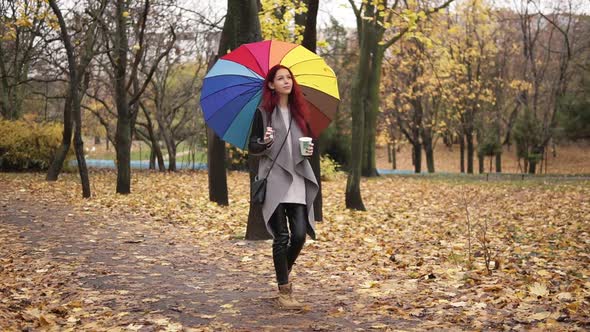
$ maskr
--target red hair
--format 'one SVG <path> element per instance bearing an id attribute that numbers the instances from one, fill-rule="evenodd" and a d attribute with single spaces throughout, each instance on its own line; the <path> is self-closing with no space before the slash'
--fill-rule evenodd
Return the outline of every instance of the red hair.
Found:
<path id="1" fill-rule="evenodd" d="M 277 64 L 271 68 L 267 74 L 263 84 L 263 89 L 261 107 L 271 115 L 279 101 L 279 95 L 269 88 L 269 83 L 273 82 L 279 69 L 285 69 L 289 71 L 292 79 L 292 89 L 289 95 L 288 100 L 290 111 L 295 121 L 305 136 L 310 136 L 313 134 L 308 129 L 306 118 L 308 114 L 307 102 L 294 76 L 289 68 L 279 64 Z"/>

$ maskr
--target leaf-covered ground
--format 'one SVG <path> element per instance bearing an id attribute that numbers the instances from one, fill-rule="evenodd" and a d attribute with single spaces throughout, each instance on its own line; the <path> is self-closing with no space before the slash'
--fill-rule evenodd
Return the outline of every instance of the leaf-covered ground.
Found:
<path id="1" fill-rule="evenodd" d="M 345 177 L 324 183 L 324 222 L 318 224 L 318 241 L 308 240 L 294 272 L 295 293 L 309 305 L 304 312 L 283 312 L 274 307 L 275 284 L 269 241 L 251 242 L 243 240 L 248 209 L 247 174 L 230 172 L 230 207 L 221 207 L 209 202 L 206 173 L 134 173 L 132 195 L 115 195 L 115 173 L 99 171 L 91 173 L 93 199 L 82 200 L 76 175 L 64 175 L 57 183 L 46 183 L 42 174 L 0 174 L 0 329 L 95 330 L 224 330 L 241 331 L 285 329 L 319 331 L 464 329 L 581 331 L 590 329 L 590 182 L 584 180 L 483 181 L 467 177 L 385 177 L 363 181 L 362 190 L 368 212 L 353 212 L 344 208 Z"/>

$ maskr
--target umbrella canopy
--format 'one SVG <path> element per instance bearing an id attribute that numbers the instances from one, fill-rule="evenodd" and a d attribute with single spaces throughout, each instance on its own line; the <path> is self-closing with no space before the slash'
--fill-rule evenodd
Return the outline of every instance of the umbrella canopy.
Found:
<path id="1" fill-rule="evenodd" d="M 334 117 L 339 103 L 339 93 L 335 73 L 325 62 L 322 58 L 300 45 L 273 40 L 269 40 L 242 45 L 219 59 L 205 77 L 200 100 L 205 120 L 210 128 L 225 141 L 243 149 L 246 148 L 254 114 L 261 100 L 263 83 L 269 69 L 278 64 L 288 67 L 292 72 L 308 103 L 309 113 L 307 120 L 315 137 L 319 136 L 320 132 L 326 128 Z"/>

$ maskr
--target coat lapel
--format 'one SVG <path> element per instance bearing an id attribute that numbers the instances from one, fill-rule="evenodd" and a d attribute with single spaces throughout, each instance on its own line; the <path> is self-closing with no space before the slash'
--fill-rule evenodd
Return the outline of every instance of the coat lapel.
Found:
<path id="1" fill-rule="evenodd" d="M 302 135 L 301 131 L 298 126 L 294 121 L 291 128 L 291 133 L 292 153 L 292 157 L 294 161 L 294 165 L 298 165 L 299 163 L 303 162 L 304 158 L 301 154 L 300 151 L 299 142 L 299 138 L 303 136 Z"/>
<path id="2" fill-rule="evenodd" d="M 287 134 L 288 127 L 285 126 L 285 122 L 278 107 L 276 107 L 273 113 L 273 125 L 276 129 L 275 132 L 281 134 L 275 137 L 275 144 L 272 145 L 276 150 L 276 152 L 273 151 L 273 155 L 278 154 L 276 163 L 286 170 L 292 169 L 289 160 L 289 156 L 287 152 L 288 148 L 287 146 L 288 142 L 285 141 L 284 146 L 282 142 L 286 139 L 285 135 Z M 282 149 L 279 154 L 279 149 L 281 149 L 281 145 L 283 145 Z M 293 130 L 293 124 L 291 124 L 291 130 Z"/>
<path id="3" fill-rule="evenodd" d="M 303 136 L 301 131 L 296 122 L 292 119 L 291 128 L 291 156 L 287 152 L 288 149 L 287 144 L 290 142 L 285 142 L 285 145 L 277 158 L 276 164 L 280 165 L 284 169 L 291 174 L 291 172 L 296 172 L 303 176 L 310 181 L 314 183 L 318 183 L 313 172 L 310 175 L 304 163 L 305 158 L 301 155 L 299 147 L 299 138 Z M 285 122 L 280 111 L 277 107 L 273 113 L 273 125 L 278 133 L 282 133 L 283 134 L 275 138 L 275 143 L 272 148 L 277 149 L 272 153 L 275 157 L 284 139 L 288 129 L 285 125 Z"/>

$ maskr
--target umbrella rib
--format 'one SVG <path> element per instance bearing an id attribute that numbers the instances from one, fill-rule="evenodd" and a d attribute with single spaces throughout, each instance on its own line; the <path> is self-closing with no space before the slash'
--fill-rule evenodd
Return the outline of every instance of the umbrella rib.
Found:
<path id="1" fill-rule="evenodd" d="M 330 122 L 333 120 L 331 119 L 327 116 L 327 115 L 322 112 L 320 108 L 319 108 L 314 104 L 310 102 L 312 104 L 321 112 L 318 113 L 322 115 L 320 116 L 322 116 Z"/>
<path id="2" fill-rule="evenodd" d="M 229 124 L 228 129 L 231 128 L 231 127 L 233 123 L 240 114 L 243 109 L 243 105 L 242 108 L 240 111 L 235 113 Z M 254 93 L 251 98 L 250 98 L 243 104 L 245 105 L 249 104 L 253 99 L 260 97 L 261 93 L 259 92 L 255 93 Z M 225 132 L 224 135 L 225 137 Z"/>
<path id="3" fill-rule="evenodd" d="M 326 96 L 324 97 L 337 101 L 338 103 L 340 99 L 326 93 L 322 91 L 312 87 L 307 86 L 302 84 L 306 89 L 312 90 L 322 94 Z M 306 98 L 306 101 L 313 105 L 323 114 L 322 108 L 317 105 L 309 99 Z M 330 118 L 328 117 L 327 117 L 328 119 Z"/>
<path id="4" fill-rule="evenodd" d="M 336 77 L 332 75 L 316 74 L 299 74 L 294 76 L 298 77 L 305 76 L 310 76 L 323 77 L 336 79 Z"/>
<path id="5" fill-rule="evenodd" d="M 207 77 L 204 79 L 211 79 L 217 77 L 219 77 L 230 76 L 243 78 L 253 82 L 259 82 L 261 81 L 259 78 L 255 77 L 248 76 L 231 73 L 231 74 L 216 75 L 216 76 Z M 252 73 L 256 74 L 257 73 L 253 72 L 248 68 Z"/>
<path id="6" fill-rule="evenodd" d="M 297 62 L 293 63 L 290 67 L 307 62 L 313 61 L 317 61 L 319 60 L 325 62 L 322 58 L 318 56 L 319 57 L 311 59 L 307 59 Z M 282 58 L 281 61 L 283 60 Z"/>
<path id="7" fill-rule="evenodd" d="M 259 88 L 261 83 L 259 82 L 261 81 L 250 81 L 252 82 L 242 83 L 234 85 L 225 86 L 221 89 L 209 94 L 203 98 L 201 99 L 206 99 L 213 95 L 214 95 L 222 91 L 228 90 L 229 89 L 233 89 L 237 87 L 244 86 L 250 86 L 253 88 Z M 251 90 L 246 90 L 249 91 Z"/>
<path id="8" fill-rule="evenodd" d="M 250 54 L 255 61 L 256 64 L 263 74 L 264 71 L 260 65 L 260 63 L 258 61 L 258 57 L 253 53 L 252 52 L 248 47 L 245 47 L 248 53 L 250 53 Z M 246 66 L 245 65 L 243 66 L 247 68 L 258 75 L 257 73 Z"/>
<path id="9" fill-rule="evenodd" d="M 205 120 L 208 120 L 215 116 L 218 110 L 224 107 L 230 102 L 246 94 L 250 93 L 254 90 L 256 90 L 260 88 L 258 87 L 253 87 L 239 94 L 234 96 L 233 98 L 229 100 L 218 108 L 208 116 Z M 216 94 L 217 94 L 217 92 L 215 93 L 206 97 L 207 98 L 208 98 Z M 218 92 L 220 92 L 222 91 L 226 89 L 224 89 L 219 91 Z"/>
<path id="10" fill-rule="evenodd" d="M 256 76 L 256 77 L 233 74 L 231 74 L 229 75 L 244 77 L 249 78 L 255 80 L 260 80 L 261 75 L 259 74 L 255 71 L 243 64 L 238 62 L 231 59 L 222 59 L 225 61 L 232 62 L 241 66 L 248 70 L 248 71 Z M 250 52 L 251 55 L 254 56 L 250 51 L 246 48 L 248 52 Z M 225 75 L 216 75 L 219 76 L 227 76 Z"/>
<path id="11" fill-rule="evenodd" d="M 322 108 L 317 105 L 309 100 L 306 99 L 306 101 L 316 107 L 322 115 L 331 121 L 331 120 L 322 110 Z"/>

